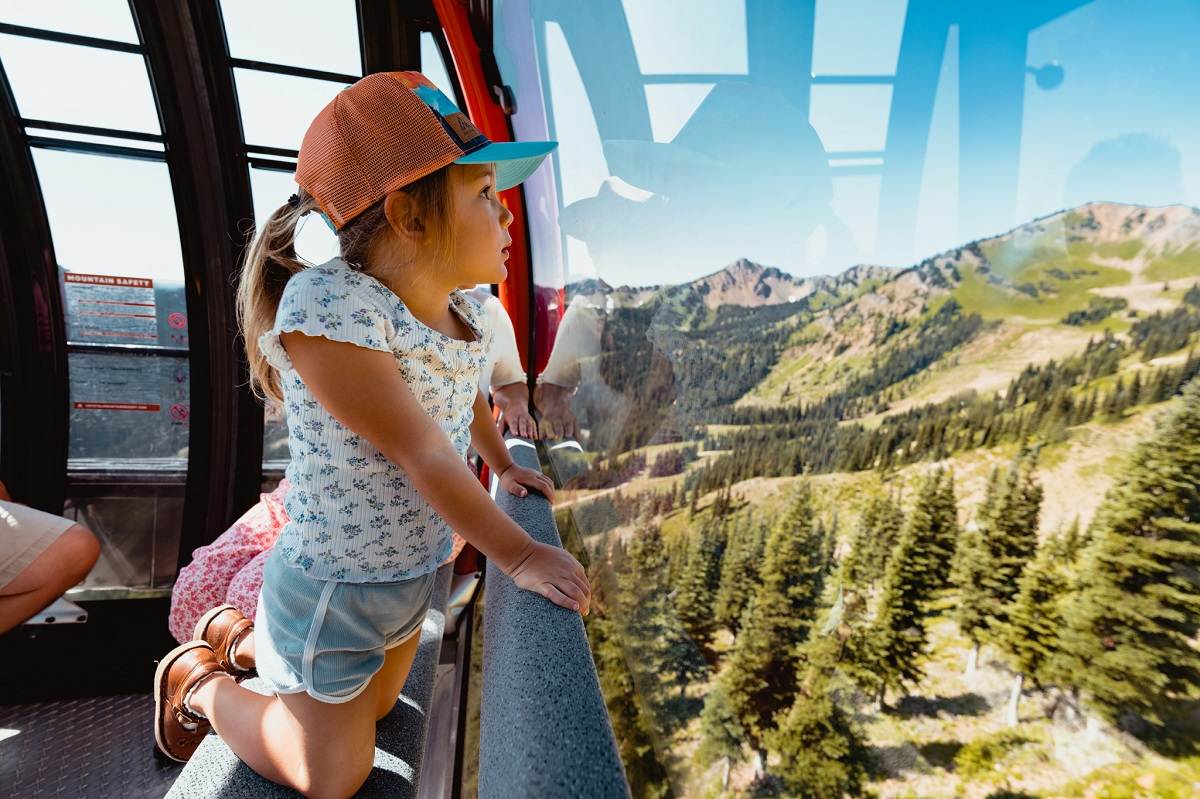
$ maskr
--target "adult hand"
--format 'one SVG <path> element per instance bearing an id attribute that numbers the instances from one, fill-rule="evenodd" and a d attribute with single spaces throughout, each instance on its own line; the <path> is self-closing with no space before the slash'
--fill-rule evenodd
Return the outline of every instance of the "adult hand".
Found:
<path id="1" fill-rule="evenodd" d="M 529 411 L 529 396 L 528 387 L 523 383 L 515 383 L 495 389 L 492 396 L 493 404 L 501 411 L 497 426 L 502 434 L 510 429 L 514 435 L 525 438 L 537 438 L 538 432 L 536 423 Z"/>
<path id="2" fill-rule="evenodd" d="M 568 388 L 548 383 L 541 383 L 535 388 L 534 397 L 535 404 L 541 415 L 539 429 L 543 437 L 551 439 L 578 439 L 580 435 L 580 428 L 578 420 L 569 408 L 569 399 L 573 392 Z"/>

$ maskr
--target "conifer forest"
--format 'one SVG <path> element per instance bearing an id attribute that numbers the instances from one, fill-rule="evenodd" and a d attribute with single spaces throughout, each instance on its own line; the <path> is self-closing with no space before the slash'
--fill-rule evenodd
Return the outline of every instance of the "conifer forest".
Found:
<path id="1" fill-rule="evenodd" d="M 1200 797 L 1200 213 L 1188 208 L 1149 209 L 1093 203 L 898 269 L 859 266 L 839 276 L 766 285 L 764 268 L 744 261 L 692 284 L 633 289 L 591 285 L 574 298 L 604 316 L 601 353 L 571 402 L 583 430 L 583 452 L 552 450 L 552 466 L 562 487 L 555 513 L 565 542 L 588 566 L 595 596 L 586 627 L 631 789 L 637 797 L 962 797 L 966 799 Z M 758 306 L 724 302 L 721 288 L 739 281 Z"/>

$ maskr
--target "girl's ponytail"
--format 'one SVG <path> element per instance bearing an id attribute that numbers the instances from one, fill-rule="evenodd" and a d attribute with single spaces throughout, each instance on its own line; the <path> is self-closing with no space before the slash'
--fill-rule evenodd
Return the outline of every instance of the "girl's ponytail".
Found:
<path id="1" fill-rule="evenodd" d="M 303 188 L 287 202 L 272 214 L 257 228 L 246 254 L 237 292 L 237 314 L 250 368 L 250 387 L 260 399 L 282 405 L 283 400 L 277 371 L 269 364 L 258 346 L 258 337 L 274 327 L 276 312 L 288 278 L 310 265 L 298 258 L 295 249 L 296 230 L 301 218 L 310 212 L 321 212 L 316 202 Z"/>

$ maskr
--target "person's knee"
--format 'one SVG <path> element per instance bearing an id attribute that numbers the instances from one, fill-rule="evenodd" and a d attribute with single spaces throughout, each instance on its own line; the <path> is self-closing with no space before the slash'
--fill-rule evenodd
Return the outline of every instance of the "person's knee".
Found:
<path id="1" fill-rule="evenodd" d="M 376 712 L 376 722 L 380 721 L 390 714 L 398 702 L 399 698 L 398 696 L 389 697 L 381 695 L 377 701 Z"/>
<path id="2" fill-rule="evenodd" d="M 77 524 L 69 528 L 61 535 L 57 544 L 61 545 L 61 554 L 63 562 L 67 564 L 67 573 L 63 578 L 72 580 L 69 585 L 73 585 L 84 579 L 97 562 L 101 549 L 99 541 L 91 531 Z"/>
<path id="3" fill-rule="evenodd" d="M 312 783 L 308 790 L 302 791 L 306 799 L 348 799 L 356 794 L 366 781 L 373 767 L 373 751 L 371 759 L 365 762 L 347 763 L 343 767 L 329 770 L 318 775 L 314 773 Z"/>

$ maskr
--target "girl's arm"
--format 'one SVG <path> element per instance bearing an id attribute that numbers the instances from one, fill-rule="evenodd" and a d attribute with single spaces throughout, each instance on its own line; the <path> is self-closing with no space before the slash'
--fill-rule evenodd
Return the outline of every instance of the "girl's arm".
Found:
<path id="1" fill-rule="evenodd" d="M 518 586 L 541 594 L 557 604 L 587 613 L 591 589 L 582 566 L 565 550 L 534 541 L 523 529 L 502 512 L 468 468 L 443 431 L 422 408 L 399 373 L 392 354 L 297 332 L 280 333 L 281 341 L 301 379 L 324 408 L 342 424 L 371 443 L 404 471 L 418 492 L 444 520 L 514 580 Z"/>
<path id="2" fill-rule="evenodd" d="M 497 477 L 505 490 L 517 496 L 525 497 L 529 488 L 540 491 L 549 501 L 554 502 L 554 490 L 552 481 L 539 471 L 518 465 L 514 461 L 498 429 L 492 420 L 491 410 L 481 389 L 477 393 L 473 408 L 474 415 L 470 427 L 473 446 Z"/>

